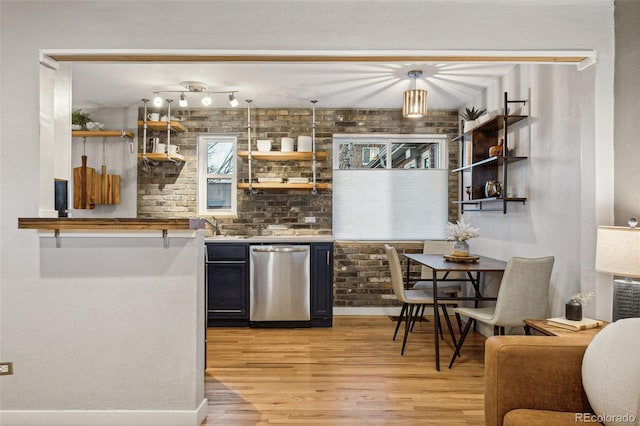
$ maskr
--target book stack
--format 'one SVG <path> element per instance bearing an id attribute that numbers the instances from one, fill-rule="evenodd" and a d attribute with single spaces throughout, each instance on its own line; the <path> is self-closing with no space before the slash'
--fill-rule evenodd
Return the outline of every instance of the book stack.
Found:
<path id="1" fill-rule="evenodd" d="M 585 318 L 579 321 L 569 320 L 563 317 L 556 317 L 547 319 L 547 324 L 569 330 L 576 331 L 585 330 L 593 328 L 601 327 L 603 325 L 603 321 L 593 319 Z"/>

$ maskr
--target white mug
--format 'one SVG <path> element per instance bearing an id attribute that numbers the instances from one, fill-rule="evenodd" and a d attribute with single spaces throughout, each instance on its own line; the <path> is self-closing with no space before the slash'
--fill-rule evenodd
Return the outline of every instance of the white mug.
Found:
<path id="1" fill-rule="evenodd" d="M 163 115 L 160 119 L 160 121 L 167 122 L 169 121 L 169 117 L 167 115 Z"/>
<path id="2" fill-rule="evenodd" d="M 176 145 L 170 145 L 168 149 L 168 154 L 171 155 L 177 154 L 180 150 L 180 147 Z"/>
<path id="3" fill-rule="evenodd" d="M 158 113 L 150 113 L 147 115 L 147 119 L 150 121 L 159 121 L 160 119 L 160 114 Z"/>
<path id="4" fill-rule="evenodd" d="M 165 153 L 167 148 L 167 145 L 164 143 L 157 143 L 155 147 L 155 153 Z"/>
<path id="5" fill-rule="evenodd" d="M 151 137 L 153 138 L 149 138 L 149 142 L 151 145 L 151 152 L 156 152 L 157 146 L 157 145 L 160 141 L 160 138 L 158 137 Z"/>

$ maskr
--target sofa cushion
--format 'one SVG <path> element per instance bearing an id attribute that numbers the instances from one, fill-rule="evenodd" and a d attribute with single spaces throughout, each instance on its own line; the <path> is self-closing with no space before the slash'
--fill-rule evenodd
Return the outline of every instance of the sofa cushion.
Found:
<path id="1" fill-rule="evenodd" d="M 640 318 L 630 318 L 617 321 L 607 326 L 595 336 L 586 349 L 582 365 L 582 375 L 583 385 L 590 404 L 600 420 L 607 425 L 622 425 L 639 424 L 640 386 Z"/>
<path id="2" fill-rule="evenodd" d="M 592 425 L 599 424 L 593 422 L 591 414 L 587 413 L 559 412 L 546 410 L 524 409 L 516 409 L 508 412 L 504 417 L 503 426 L 565 426 L 574 426 L 578 423 L 588 423 Z"/>

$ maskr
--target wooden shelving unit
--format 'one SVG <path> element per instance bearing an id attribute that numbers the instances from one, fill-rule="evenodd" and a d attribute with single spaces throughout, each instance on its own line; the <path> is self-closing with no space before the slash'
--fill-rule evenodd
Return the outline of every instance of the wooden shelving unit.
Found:
<path id="1" fill-rule="evenodd" d="M 316 181 L 317 171 L 317 162 L 326 160 L 328 155 L 326 151 L 316 151 L 315 144 L 315 134 L 316 130 L 315 115 L 315 105 L 318 100 L 311 100 L 312 106 L 312 152 L 284 151 L 238 151 L 236 156 L 248 161 L 248 182 L 238 183 L 237 188 L 251 191 L 264 190 L 310 190 L 311 194 L 316 194 L 318 190 L 326 190 L 331 188 L 331 183 L 319 183 Z M 264 183 L 254 182 L 254 176 L 252 172 L 252 165 L 253 161 L 306 161 L 311 162 L 311 169 L 313 176 L 310 183 Z M 251 149 L 251 101 L 248 101 L 247 122 L 247 131 L 249 143 L 249 149 Z"/>
<path id="2" fill-rule="evenodd" d="M 134 135 L 133 132 L 121 130 L 103 130 L 99 131 L 79 130 L 72 130 L 72 137 L 126 137 L 133 138 Z"/>
<path id="3" fill-rule="evenodd" d="M 461 147 L 460 152 L 461 166 L 451 171 L 455 173 L 461 173 L 460 180 L 460 193 L 463 198 L 466 194 L 465 186 L 470 186 L 470 199 L 453 201 L 454 204 L 460 205 L 462 214 L 466 211 L 501 211 L 506 215 L 508 203 L 515 202 L 526 203 L 526 197 L 507 197 L 507 190 L 509 165 L 526 160 L 526 156 L 509 156 L 510 148 L 509 141 L 509 127 L 527 118 L 527 115 L 508 115 L 508 108 L 511 103 L 526 103 L 522 100 L 509 100 L 506 91 L 504 97 L 504 110 L 507 114 L 494 116 L 463 133 L 453 140 L 460 142 Z M 502 185 L 501 194 L 496 197 L 487 197 L 485 193 L 485 184 L 489 181 L 499 181 Z M 499 133 L 503 137 L 502 155 L 488 157 L 489 147 L 499 145 Z M 491 208 L 497 203 L 501 203 L 500 208 Z M 464 206 L 476 206 L 470 209 Z M 469 165 L 464 163 L 470 161 Z"/>
<path id="4" fill-rule="evenodd" d="M 251 188 L 258 190 L 313 190 L 313 184 L 309 183 L 252 183 Z M 327 183 L 316 183 L 316 189 L 321 190 L 326 190 L 331 188 L 331 185 Z M 250 189 L 249 183 L 239 183 L 238 186 L 239 189 Z"/>
<path id="5" fill-rule="evenodd" d="M 251 151 L 252 159 L 272 161 L 311 161 L 313 157 L 313 152 L 296 152 L 266 151 Z M 316 158 L 319 162 L 327 159 L 327 151 L 316 152 Z M 245 160 L 248 159 L 248 151 L 244 150 L 237 153 L 239 157 Z"/>
<path id="6" fill-rule="evenodd" d="M 168 127 L 168 122 L 162 121 L 146 121 L 148 130 L 161 131 L 167 131 Z M 182 123 L 178 121 L 171 121 L 171 129 L 177 132 L 184 132 L 187 130 Z M 138 121 L 138 126 L 143 128 L 144 123 L 143 119 Z"/>
<path id="7" fill-rule="evenodd" d="M 185 162 L 185 157 L 181 154 L 177 153 L 170 155 L 167 153 L 156 153 L 148 152 L 146 153 L 138 152 L 138 159 L 145 159 L 155 163 L 169 162 L 178 163 Z M 185 126 L 179 121 L 172 120 L 170 123 L 166 121 L 146 121 L 147 130 L 151 130 L 157 132 L 167 132 L 170 124 L 170 128 L 172 132 L 182 133 L 186 131 Z M 145 122 L 144 120 L 138 120 L 138 126 L 144 128 Z M 167 140 L 169 140 L 169 134 L 167 134 Z M 143 143 L 148 143 L 145 139 Z"/>
<path id="8" fill-rule="evenodd" d="M 170 156 L 166 153 L 147 153 L 146 158 L 151 161 L 162 162 L 184 162 L 186 158 L 182 155 L 177 153 Z M 138 153 L 138 158 L 143 160 L 144 156 L 143 153 Z"/>

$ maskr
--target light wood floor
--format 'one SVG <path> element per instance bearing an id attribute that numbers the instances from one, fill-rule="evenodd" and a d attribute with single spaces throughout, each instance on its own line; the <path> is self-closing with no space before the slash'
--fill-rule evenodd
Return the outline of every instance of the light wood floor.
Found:
<path id="1" fill-rule="evenodd" d="M 395 342 L 391 340 L 395 323 L 387 316 L 336 317 L 332 328 L 288 329 L 208 328 L 207 368 L 205 391 L 209 404 L 206 425 L 270 425 L 274 424 L 311 425 L 484 425 L 483 412 L 484 336 L 471 332 L 464 345 L 462 355 L 451 370 L 446 367 L 453 352 L 450 336 L 441 345 L 441 372 L 435 371 L 433 346 L 432 321 L 418 324 L 409 338 L 404 356 L 400 355 L 401 333 Z"/>

